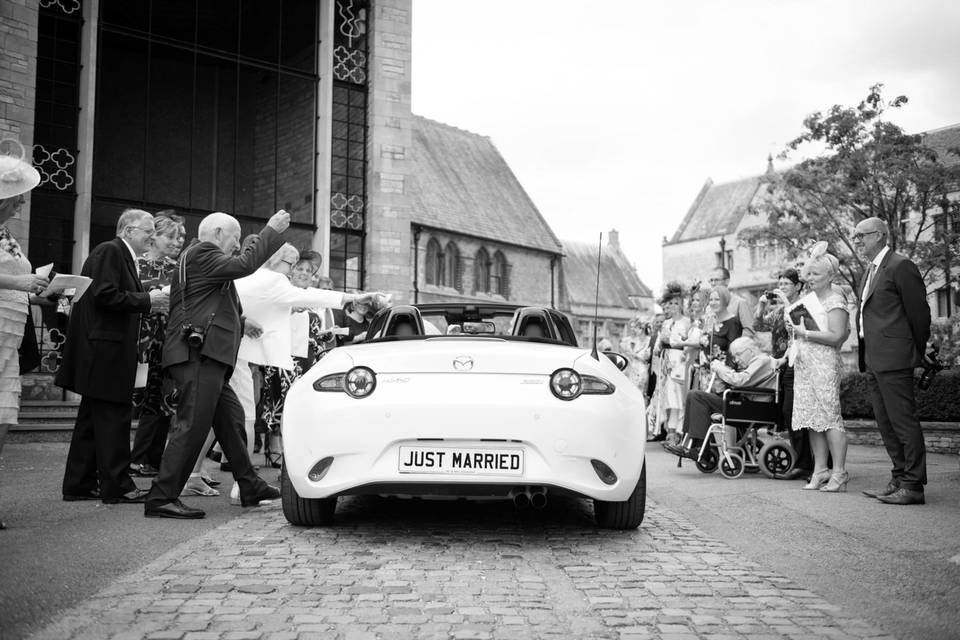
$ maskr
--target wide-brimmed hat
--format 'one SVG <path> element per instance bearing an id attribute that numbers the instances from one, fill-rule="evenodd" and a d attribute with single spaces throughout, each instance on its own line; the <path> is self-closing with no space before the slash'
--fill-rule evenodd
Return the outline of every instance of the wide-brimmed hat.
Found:
<path id="1" fill-rule="evenodd" d="M 0 142 L 0 200 L 20 195 L 33 189 L 40 183 L 41 179 L 39 172 L 30 164 L 23 160 L 24 152 L 23 146 L 17 141 L 7 139 Z"/>

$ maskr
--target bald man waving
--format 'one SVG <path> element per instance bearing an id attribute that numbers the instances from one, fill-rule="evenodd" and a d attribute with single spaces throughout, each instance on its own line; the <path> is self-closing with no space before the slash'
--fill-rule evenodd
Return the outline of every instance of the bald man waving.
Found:
<path id="1" fill-rule="evenodd" d="M 257 506 L 261 501 L 279 498 L 279 491 L 262 480 L 253 469 L 244 441 L 244 413 L 236 395 L 227 383 L 233 371 L 242 335 L 246 332 L 257 332 L 257 328 L 243 324 L 239 299 L 233 281 L 253 273 L 284 243 L 282 233 L 289 227 L 290 215 L 282 210 L 273 215 L 257 238 L 238 256 L 233 255 L 239 246 L 241 230 L 238 221 L 225 213 L 213 213 L 204 218 L 199 225 L 198 236 L 183 253 L 171 285 L 169 317 L 163 355 L 163 366 L 175 383 L 179 393 L 177 412 L 159 470 L 145 502 L 145 517 L 202 518 L 205 512 L 182 504 L 179 496 L 200 453 L 211 425 L 230 463 L 243 506 Z"/>

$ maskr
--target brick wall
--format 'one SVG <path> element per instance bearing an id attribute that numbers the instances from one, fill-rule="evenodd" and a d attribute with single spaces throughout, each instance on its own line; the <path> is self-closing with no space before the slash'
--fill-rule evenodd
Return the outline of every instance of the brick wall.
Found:
<path id="1" fill-rule="evenodd" d="M 32 158 L 31 149 L 33 142 L 35 97 L 36 91 L 36 57 L 38 33 L 38 8 L 35 0 L 1 0 L 0 5 L 0 83 L 0 139 L 15 138 L 26 148 L 28 161 Z M 18 218 L 10 220 L 7 225 L 13 235 L 26 247 L 29 233 L 29 195 Z"/>
<path id="2" fill-rule="evenodd" d="M 411 145 L 411 0 L 378 0 L 373 3 L 370 25 L 368 171 L 368 187 L 366 253 L 366 288 L 392 292 L 396 302 L 412 301 L 412 273 L 409 183 L 412 168 L 409 153 Z"/>

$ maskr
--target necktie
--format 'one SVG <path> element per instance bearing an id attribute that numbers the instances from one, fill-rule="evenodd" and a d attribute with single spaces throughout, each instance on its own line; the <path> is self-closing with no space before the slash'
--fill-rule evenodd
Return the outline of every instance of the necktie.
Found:
<path id="1" fill-rule="evenodd" d="M 876 269 L 876 265 L 871 261 L 869 268 L 865 281 L 864 287 L 861 296 L 862 299 L 865 299 L 870 289 L 872 282 Z"/>

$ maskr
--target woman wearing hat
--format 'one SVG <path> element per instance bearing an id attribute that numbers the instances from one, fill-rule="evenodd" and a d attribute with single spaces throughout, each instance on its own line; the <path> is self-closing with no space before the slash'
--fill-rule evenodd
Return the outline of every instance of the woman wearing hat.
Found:
<path id="1" fill-rule="evenodd" d="M 5 225 L 8 220 L 18 214 L 24 201 L 24 194 L 38 185 L 40 181 L 39 173 L 29 164 L 22 160 L 22 146 L 21 157 L 0 154 L 0 448 L 1 452 L 10 426 L 17 423 L 20 397 L 19 357 L 18 350 L 23 337 L 26 318 L 29 308 L 29 295 L 40 293 L 48 283 L 47 278 L 32 274 L 32 267 L 14 237 L 10 234 Z M 0 529 L 6 528 L 0 520 Z"/>

